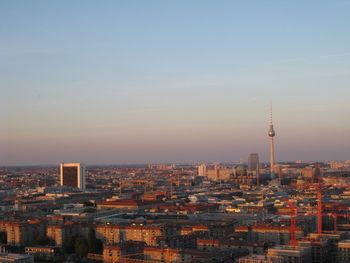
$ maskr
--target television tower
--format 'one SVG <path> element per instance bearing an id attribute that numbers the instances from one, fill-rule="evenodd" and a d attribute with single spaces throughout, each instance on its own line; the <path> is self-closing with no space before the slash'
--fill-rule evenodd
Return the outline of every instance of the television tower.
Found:
<path id="1" fill-rule="evenodd" d="M 275 163 L 274 146 L 274 140 L 275 132 L 273 127 L 272 116 L 272 103 L 270 106 L 270 112 L 269 129 L 268 135 L 270 138 L 270 172 L 271 176 L 274 176 L 274 167 Z"/>

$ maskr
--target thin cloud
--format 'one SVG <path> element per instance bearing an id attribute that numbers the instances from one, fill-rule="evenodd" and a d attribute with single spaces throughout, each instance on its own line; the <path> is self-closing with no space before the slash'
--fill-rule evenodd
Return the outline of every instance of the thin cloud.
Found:
<path id="1" fill-rule="evenodd" d="M 282 60 L 282 61 L 287 62 L 299 61 L 323 59 L 336 58 L 340 58 L 350 56 L 350 52 L 345 52 L 343 53 L 327 54 L 323 55 L 311 56 L 304 56 L 292 58 Z"/>
<path id="2" fill-rule="evenodd" d="M 58 49 L 40 49 L 32 48 L 34 49 L 28 48 L 23 48 L 25 49 L 19 48 L 1 48 L 0 46 L 0 56 L 6 57 L 15 57 L 19 56 L 20 57 L 28 55 L 50 55 L 59 53 L 60 50 Z"/>

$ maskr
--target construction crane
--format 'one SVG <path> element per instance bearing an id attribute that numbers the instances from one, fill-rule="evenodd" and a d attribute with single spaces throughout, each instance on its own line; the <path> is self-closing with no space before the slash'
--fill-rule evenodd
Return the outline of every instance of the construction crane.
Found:
<path id="1" fill-rule="evenodd" d="M 323 230 L 323 218 L 324 216 L 333 218 L 333 229 L 335 233 L 337 230 L 337 226 L 338 218 L 341 217 L 346 218 L 350 218 L 350 214 L 346 213 L 347 214 L 338 213 L 335 211 L 328 213 L 324 213 L 323 208 L 323 202 L 322 200 L 323 196 L 322 191 L 325 187 L 322 185 L 321 178 L 318 178 L 317 189 L 317 215 L 316 213 L 317 219 L 317 233 L 318 237 L 321 237 Z"/>
<path id="2" fill-rule="evenodd" d="M 319 177 L 318 181 L 317 192 L 317 230 L 318 236 L 319 238 L 322 234 L 322 217 L 323 213 L 322 206 L 322 198 L 321 181 Z"/>
<path id="3" fill-rule="evenodd" d="M 291 210 L 290 217 L 291 217 L 290 222 L 290 244 L 291 246 L 295 246 L 297 245 L 296 234 L 296 224 L 297 208 L 294 202 L 294 200 L 289 200 L 288 203 Z"/>
<path id="4" fill-rule="evenodd" d="M 334 231 L 335 232 L 337 231 L 337 227 L 338 219 L 339 217 L 346 218 L 349 220 L 350 216 L 350 214 L 341 214 L 334 212 L 335 213 L 328 214 L 326 215 L 331 216 L 333 217 Z"/>

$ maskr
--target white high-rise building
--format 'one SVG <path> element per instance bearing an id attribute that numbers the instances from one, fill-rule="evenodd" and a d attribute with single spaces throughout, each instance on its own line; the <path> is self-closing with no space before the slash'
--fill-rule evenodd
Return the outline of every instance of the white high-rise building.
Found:
<path id="1" fill-rule="evenodd" d="M 205 164 L 202 164 L 198 166 L 198 176 L 206 176 L 207 174 L 207 169 Z"/>
<path id="2" fill-rule="evenodd" d="M 259 169 L 259 155 L 256 153 L 251 153 L 248 158 L 248 171 L 253 172 L 254 172 L 258 173 Z"/>
<path id="3" fill-rule="evenodd" d="M 81 190 L 85 190 L 85 166 L 80 163 L 61 163 L 60 166 L 60 185 L 63 186 L 67 186 L 71 187 L 78 188 Z"/>

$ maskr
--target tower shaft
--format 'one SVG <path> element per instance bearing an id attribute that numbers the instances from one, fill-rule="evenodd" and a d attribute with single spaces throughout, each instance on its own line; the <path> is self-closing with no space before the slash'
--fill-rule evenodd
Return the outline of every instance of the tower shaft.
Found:
<path id="1" fill-rule="evenodd" d="M 272 104 L 271 106 L 270 113 L 269 128 L 268 135 L 270 138 L 270 173 L 273 178 L 274 175 L 275 157 L 274 148 L 274 136 L 276 135 L 273 127 L 272 114 Z"/>
<path id="2" fill-rule="evenodd" d="M 322 200 L 322 196 L 321 183 L 319 179 L 317 190 L 317 226 L 318 236 L 320 237 L 322 234 Z"/>
<path id="3" fill-rule="evenodd" d="M 270 137 L 270 173 L 273 174 L 274 174 L 275 159 L 274 148 L 274 138 L 272 137 Z"/>

